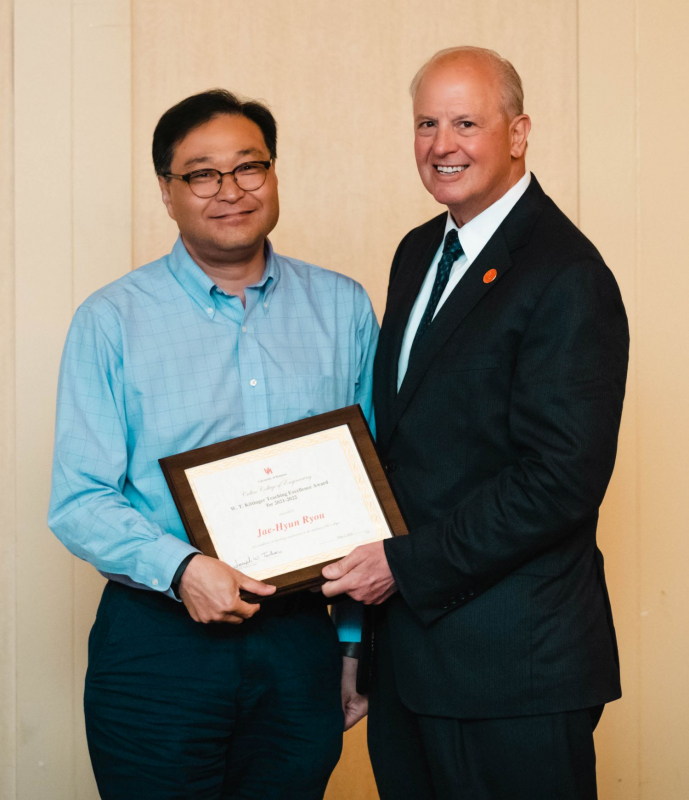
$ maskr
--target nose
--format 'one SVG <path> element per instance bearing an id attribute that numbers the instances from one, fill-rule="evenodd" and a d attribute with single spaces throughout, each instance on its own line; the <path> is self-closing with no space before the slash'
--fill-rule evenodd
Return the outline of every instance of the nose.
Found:
<path id="1" fill-rule="evenodd" d="M 223 200 L 232 203 L 236 202 L 244 196 L 245 192 L 238 185 L 231 174 L 226 173 L 221 176 L 221 184 L 219 192 L 215 196 L 215 200 Z"/>
<path id="2" fill-rule="evenodd" d="M 451 125 L 442 123 L 437 126 L 436 133 L 433 142 L 433 153 L 436 157 L 441 158 L 453 152 L 457 149 L 457 145 L 456 136 Z"/>

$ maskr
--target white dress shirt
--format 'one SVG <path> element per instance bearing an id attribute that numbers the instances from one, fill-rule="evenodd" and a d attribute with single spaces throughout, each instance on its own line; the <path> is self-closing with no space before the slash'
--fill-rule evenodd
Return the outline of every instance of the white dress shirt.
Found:
<path id="1" fill-rule="evenodd" d="M 457 286 L 463 276 L 528 187 L 531 179 L 529 171 L 498 200 L 459 229 L 450 212 L 448 212 L 443 240 L 429 268 L 409 318 L 403 340 L 398 363 L 397 388 L 398 392 L 407 370 L 411 348 L 420 323 L 428 303 L 436 276 L 438 265 L 442 255 L 445 237 L 450 230 L 455 229 L 464 252 L 453 265 L 448 282 L 435 310 L 434 317 Z"/>

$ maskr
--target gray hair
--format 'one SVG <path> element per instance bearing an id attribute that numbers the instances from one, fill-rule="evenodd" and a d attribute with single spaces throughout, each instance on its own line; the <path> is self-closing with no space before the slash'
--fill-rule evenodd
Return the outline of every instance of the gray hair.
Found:
<path id="1" fill-rule="evenodd" d="M 495 69 L 496 73 L 502 84 L 502 111 L 509 118 L 523 114 L 524 93 L 521 78 L 511 63 L 496 52 L 489 49 L 471 46 L 458 46 L 437 51 L 418 71 L 410 84 L 410 95 L 414 98 L 422 79 L 431 65 L 446 58 L 462 54 L 471 54 L 487 62 Z"/>

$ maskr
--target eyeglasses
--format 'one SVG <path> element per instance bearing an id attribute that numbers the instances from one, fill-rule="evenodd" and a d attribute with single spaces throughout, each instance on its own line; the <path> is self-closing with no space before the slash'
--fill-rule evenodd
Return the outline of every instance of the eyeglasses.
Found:
<path id="1" fill-rule="evenodd" d="M 183 174 L 166 173 L 162 176 L 168 179 L 173 178 L 185 181 L 196 196 L 202 198 L 209 198 L 218 194 L 222 186 L 222 182 L 225 175 L 230 175 L 238 187 L 243 191 L 254 191 L 260 188 L 265 182 L 272 160 L 267 161 L 253 161 L 240 164 L 234 170 L 223 172 L 213 169 L 201 169 Z"/>

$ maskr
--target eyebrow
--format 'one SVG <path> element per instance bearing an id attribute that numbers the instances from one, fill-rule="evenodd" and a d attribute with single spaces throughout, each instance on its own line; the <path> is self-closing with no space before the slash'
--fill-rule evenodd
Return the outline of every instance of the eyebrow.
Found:
<path id="1" fill-rule="evenodd" d="M 478 119 L 478 115 L 474 113 L 467 112 L 467 113 L 460 114 L 452 118 L 453 122 L 461 121 L 469 119 Z M 438 118 L 434 116 L 426 114 L 420 114 L 415 117 L 415 123 L 423 120 L 436 121 Z"/>
<path id="2" fill-rule="evenodd" d="M 184 169 L 199 164 L 205 164 L 212 161 L 212 156 L 201 156 L 190 159 L 185 162 L 182 167 Z M 254 155 L 259 156 L 262 160 L 264 156 L 263 152 L 257 148 L 248 148 L 236 152 L 235 155 L 240 156 Z"/>

